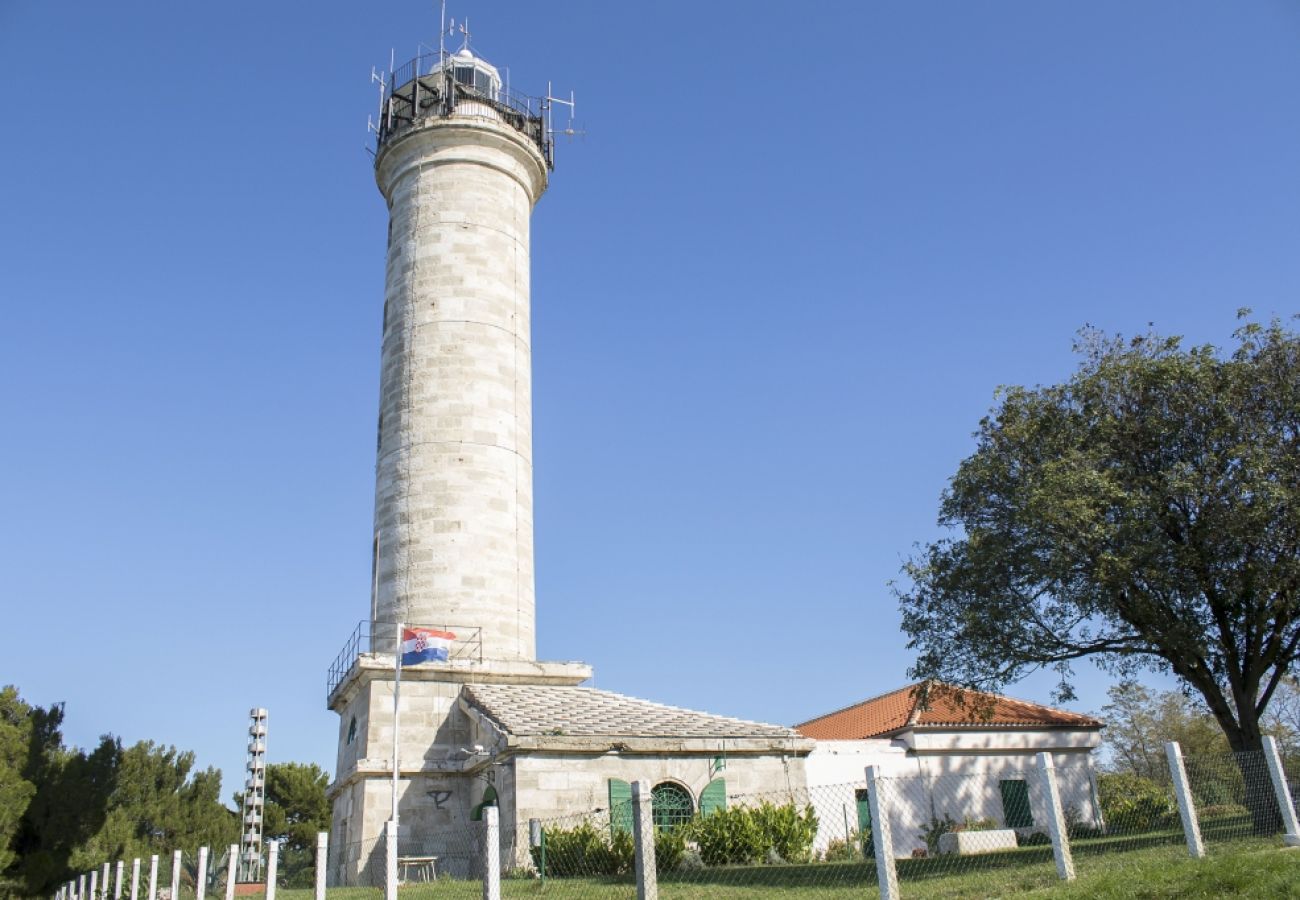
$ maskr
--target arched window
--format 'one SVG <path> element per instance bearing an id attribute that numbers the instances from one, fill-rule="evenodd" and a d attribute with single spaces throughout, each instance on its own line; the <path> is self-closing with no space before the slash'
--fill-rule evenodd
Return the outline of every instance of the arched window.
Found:
<path id="1" fill-rule="evenodd" d="M 652 816 L 654 825 L 657 829 L 670 830 L 678 825 L 691 820 L 694 812 L 694 806 L 690 792 L 678 784 L 671 782 L 664 782 L 652 788 Z"/>

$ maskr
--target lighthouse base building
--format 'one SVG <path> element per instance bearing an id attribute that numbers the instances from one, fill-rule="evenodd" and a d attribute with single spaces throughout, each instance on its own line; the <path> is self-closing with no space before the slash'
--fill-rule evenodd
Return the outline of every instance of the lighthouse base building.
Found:
<path id="1" fill-rule="evenodd" d="M 630 798 L 629 782 L 642 779 L 673 798 L 675 814 L 687 816 L 725 806 L 728 795 L 805 791 L 804 760 L 816 743 L 788 728 L 686 710 L 579 685 L 592 671 L 579 662 L 493 665 L 453 661 L 433 667 L 403 670 L 400 697 L 399 856 L 436 858 L 437 874 L 464 877 L 474 875 L 474 837 L 483 806 L 498 806 L 506 856 L 527 864 L 528 821 L 607 811 Z M 391 752 L 393 737 L 393 658 L 389 654 L 362 655 L 330 698 L 341 720 L 339 772 L 330 790 L 333 805 L 329 881 L 339 885 L 382 885 L 384 866 L 384 829 L 391 812 Z"/>

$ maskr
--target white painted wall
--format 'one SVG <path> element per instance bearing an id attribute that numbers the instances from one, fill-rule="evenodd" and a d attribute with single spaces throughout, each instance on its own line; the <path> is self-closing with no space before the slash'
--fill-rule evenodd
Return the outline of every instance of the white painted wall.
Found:
<path id="1" fill-rule="evenodd" d="M 906 857 L 925 845 L 920 833 L 934 816 L 948 815 L 957 820 L 989 818 L 1005 822 L 1000 781 L 1021 779 L 1026 782 L 1035 830 L 1045 829 L 1048 816 L 1046 797 L 1042 791 L 1034 758 L 1041 749 L 1052 753 L 1063 806 L 1086 824 L 1101 825 L 1100 812 L 1095 800 L 1095 773 L 1090 752 L 1098 743 L 1097 731 L 1017 731 L 979 730 L 906 732 L 893 739 L 846 741 L 819 741 L 806 762 L 809 791 L 820 825 L 815 848 L 823 851 L 832 840 L 844 839 L 846 817 L 850 831 L 856 828 L 856 807 L 846 809 L 856 789 L 865 789 L 865 767 L 879 764 L 889 787 L 888 801 L 896 856 Z"/>

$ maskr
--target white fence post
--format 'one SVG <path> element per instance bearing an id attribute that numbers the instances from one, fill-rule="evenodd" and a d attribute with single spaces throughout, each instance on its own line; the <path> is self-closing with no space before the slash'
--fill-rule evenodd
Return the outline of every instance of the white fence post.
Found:
<path id="1" fill-rule="evenodd" d="M 267 844 L 267 852 L 268 856 L 266 873 L 265 900 L 275 900 L 277 876 L 278 871 L 279 841 L 272 838 Z"/>
<path id="2" fill-rule="evenodd" d="M 195 883 L 195 900 L 204 900 L 206 892 L 207 872 L 207 868 L 209 848 L 204 846 L 199 848 L 197 873 Z"/>
<path id="3" fill-rule="evenodd" d="M 100 890 L 103 900 L 107 900 L 109 891 L 110 865 L 107 861 L 102 865 L 102 878 L 100 886 Z"/>
<path id="4" fill-rule="evenodd" d="M 173 856 L 171 874 L 171 891 L 170 900 L 179 900 L 179 896 L 181 872 L 183 854 L 181 850 L 175 850 Z"/>
<path id="5" fill-rule="evenodd" d="M 138 890 L 140 870 L 140 859 L 134 857 L 132 867 L 131 887 L 130 894 L 130 900 L 138 900 Z"/>
<path id="6" fill-rule="evenodd" d="M 1191 793 L 1180 746 L 1177 742 L 1170 741 L 1165 743 L 1166 752 L 1189 854 L 1192 858 L 1204 858 L 1205 850 L 1200 831 L 1193 797 Z"/>
<path id="7" fill-rule="evenodd" d="M 1294 804 L 1291 796 L 1275 738 L 1271 736 L 1263 736 L 1264 752 L 1285 829 L 1284 842 L 1287 846 L 1300 846 L 1300 823 L 1298 823 Z"/>
<path id="8" fill-rule="evenodd" d="M 881 900 L 900 900 L 899 888 L 893 850 L 892 831 L 888 815 L 889 811 L 888 803 L 882 795 L 882 782 L 881 767 L 874 765 L 866 767 L 872 833 Z"/>
<path id="9" fill-rule="evenodd" d="M 329 837 L 328 832 L 319 832 L 317 836 L 315 879 L 315 900 L 325 900 Z"/>
<path id="10" fill-rule="evenodd" d="M 496 806 L 483 807 L 483 865 L 484 865 L 482 894 L 483 900 L 500 900 L 500 840 L 499 811 Z"/>
<path id="11" fill-rule="evenodd" d="M 151 855 L 150 862 L 147 900 L 156 900 L 157 894 L 157 878 L 159 857 L 156 855 Z"/>
<path id="12" fill-rule="evenodd" d="M 231 844 L 228 849 L 228 865 L 225 889 L 225 900 L 234 900 L 235 888 L 237 876 L 238 855 L 239 847 L 237 844 Z M 132 900 L 136 900 L 133 895 Z"/>
<path id="13" fill-rule="evenodd" d="M 115 867 L 115 872 L 113 896 L 115 900 L 120 900 L 122 894 L 124 878 L 124 861 L 118 860 Z M 107 883 L 105 886 L 105 893 L 107 896 Z"/>
<path id="14" fill-rule="evenodd" d="M 1049 829 L 1058 875 L 1063 880 L 1074 880 L 1075 872 L 1063 810 L 1056 780 L 1054 764 L 1050 753 L 1040 751 L 1037 755 L 1038 767 L 1045 786 L 1049 807 Z"/>
<path id="15" fill-rule="evenodd" d="M 654 900 L 658 899 L 652 797 L 648 782 L 638 780 L 631 783 L 633 823 L 635 874 L 637 886 L 637 900 Z"/>

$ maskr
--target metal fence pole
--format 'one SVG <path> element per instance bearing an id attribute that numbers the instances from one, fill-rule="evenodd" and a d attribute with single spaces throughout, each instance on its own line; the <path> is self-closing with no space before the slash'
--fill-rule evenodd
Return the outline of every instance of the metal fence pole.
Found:
<path id="1" fill-rule="evenodd" d="M 888 803 L 882 795 L 882 782 L 881 767 L 874 765 L 866 768 L 872 832 L 881 900 L 900 900 L 898 881 L 894 858 L 891 826 L 888 815 Z"/>
<path id="2" fill-rule="evenodd" d="M 648 783 L 637 780 L 631 783 L 634 848 L 634 864 L 637 889 L 637 900 L 654 900 L 658 899 L 652 796 Z"/>
<path id="3" fill-rule="evenodd" d="M 209 848 L 205 846 L 199 848 L 198 861 L 198 867 L 195 882 L 195 900 L 204 900 L 206 892 L 207 872 L 207 868 Z"/>
<path id="4" fill-rule="evenodd" d="M 130 900 L 138 900 L 138 893 L 140 870 L 140 859 L 134 857 L 132 867 L 131 887 L 130 894 Z"/>
<path id="5" fill-rule="evenodd" d="M 482 894 L 483 900 L 500 900 L 500 843 L 499 810 L 494 805 L 483 808 L 483 883 Z"/>
<path id="6" fill-rule="evenodd" d="M 317 836 L 317 843 L 315 861 L 315 900 L 325 900 L 326 890 L 326 877 L 328 857 L 329 836 L 328 832 L 319 832 Z"/>
<path id="7" fill-rule="evenodd" d="M 1263 736 L 1263 747 L 1270 775 L 1285 829 L 1284 842 L 1287 846 L 1300 846 L 1300 824 L 1297 820 L 1296 812 L 1282 764 L 1276 741 L 1272 736 Z"/>
<path id="8" fill-rule="evenodd" d="M 1063 880 L 1074 880 L 1075 872 L 1063 810 L 1055 775 L 1054 764 L 1050 753 L 1040 751 L 1037 755 L 1038 767 L 1045 786 L 1049 808 L 1049 829 L 1058 875 Z"/>
<path id="9" fill-rule="evenodd" d="M 398 878 L 398 823 L 390 818 L 385 824 L 385 900 L 397 900 Z"/>
<path id="10" fill-rule="evenodd" d="M 265 892 L 265 900 L 275 900 L 278 869 L 279 841 L 273 839 L 267 842 L 267 862 Z"/>
<path id="11" fill-rule="evenodd" d="M 1206 854 L 1195 809 L 1194 799 L 1191 793 L 1180 746 L 1176 741 L 1165 742 L 1166 753 L 1176 795 L 1181 820 L 1187 843 L 1189 855 L 1194 858 L 1203 858 Z"/>
<path id="12" fill-rule="evenodd" d="M 158 855 L 151 855 L 150 860 L 147 900 L 156 900 L 157 894 L 157 879 L 159 858 Z"/>
<path id="13" fill-rule="evenodd" d="M 183 854 L 181 850 L 175 850 L 173 856 L 171 874 L 171 891 L 170 900 L 179 900 L 180 880 Z"/>

